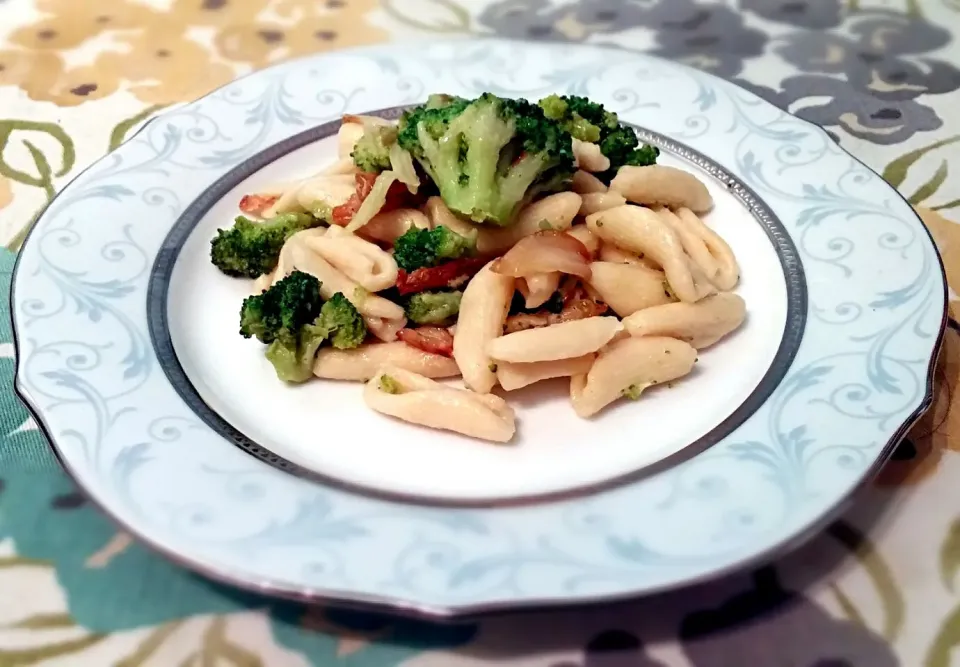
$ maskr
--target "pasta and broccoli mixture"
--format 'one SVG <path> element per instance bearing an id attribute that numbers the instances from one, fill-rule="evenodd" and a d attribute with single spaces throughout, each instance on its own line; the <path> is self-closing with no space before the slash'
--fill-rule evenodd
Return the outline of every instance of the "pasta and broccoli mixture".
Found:
<path id="1" fill-rule="evenodd" d="M 242 302 L 240 335 L 260 341 L 280 380 L 297 384 L 313 377 L 365 382 L 364 397 L 370 409 L 406 421 L 495 442 L 510 442 L 516 431 L 514 410 L 493 389 L 510 392 L 547 379 L 569 378 L 571 405 L 578 416 L 588 419 L 619 399 L 637 400 L 647 387 L 679 379 L 692 371 L 699 349 L 710 346 L 742 325 L 746 304 L 733 291 L 739 280 L 738 263 L 727 243 L 700 218 L 714 206 L 707 188 L 689 172 L 657 164 L 658 148 L 640 144 L 635 132 L 600 104 L 578 96 L 552 96 L 535 103 L 485 94 L 474 100 L 434 94 L 426 104 L 406 111 L 396 123 L 372 116 L 344 116 L 338 136 L 339 160 L 317 175 L 244 196 L 238 205 L 244 214 L 212 240 L 211 260 L 225 275 L 255 280 L 254 293 Z M 435 381 L 460 376 L 464 389 Z"/>

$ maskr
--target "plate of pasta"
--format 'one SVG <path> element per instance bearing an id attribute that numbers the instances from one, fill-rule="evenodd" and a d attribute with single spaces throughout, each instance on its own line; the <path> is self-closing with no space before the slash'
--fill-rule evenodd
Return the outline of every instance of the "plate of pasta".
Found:
<path id="1" fill-rule="evenodd" d="M 135 535 L 178 561 L 215 578 L 277 595 L 377 604 L 442 616 L 535 605 L 610 600 L 691 583 L 763 558 L 812 531 L 868 478 L 930 401 L 930 370 L 942 337 L 946 299 L 942 269 L 930 236 L 903 198 L 818 129 L 713 76 L 643 55 L 596 48 L 477 40 L 413 49 L 399 45 L 317 56 L 263 70 L 150 121 L 119 149 L 75 179 L 40 217 L 20 256 L 13 291 L 19 393 L 37 417 L 66 468 L 98 504 Z"/>

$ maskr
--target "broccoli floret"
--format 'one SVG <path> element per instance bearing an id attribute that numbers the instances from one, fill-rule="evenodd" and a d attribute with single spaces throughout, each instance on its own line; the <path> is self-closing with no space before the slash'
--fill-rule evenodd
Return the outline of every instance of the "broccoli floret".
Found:
<path id="1" fill-rule="evenodd" d="M 320 282 L 315 276 L 299 271 L 294 271 L 261 294 L 250 296 L 245 299 L 241 308 L 241 321 L 240 334 L 246 338 L 255 337 L 263 343 L 269 344 L 278 339 L 288 341 L 297 336 L 301 328 L 310 323 L 320 314 L 323 303 L 320 293 Z"/>
<path id="2" fill-rule="evenodd" d="M 391 165 L 390 156 L 390 147 L 397 141 L 398 129 L 392 125 L 374 125 L 366 128 L 364 133 L 355 146 L 351 154 L 355 165 L 363 172 L 376 173 L 389 169 Z"/>
<path id="3" fill-rule="evenodd" d="M 324 329 L 328 332 L 326 337 L 330 339 L 332 345 L 338 349 L 348 349 L 357 347 L 362 343 L 367 334 L 367 327 L 361 315 L 354 305 L 342 294 L 338 292 L 331 297 L 321 308 L 320 315 L 315 322 L 314 326 L 318 329 Z"/>
<path id="4" fill-rule="evenodd" d="M 646 166 L 656 164 L 660 152 L 657 147 L 650 145 L 639 146 L 639 141 L 634 131 L 627 127 L 621 127 L 604 137 L 600 143 L 601 152 L 611 160 L 611 166 L 609 170 L 600 174 L 594 174 L 601 180 L 608 183 L 622 166 Z"/>
<path id="5" fill-rule="evenodd" d="M 340 348 L 357 347 L 366 335 L 366 326 L 361 316 L 347 299 L 339 292 L 324 304 L 320 295 L 320 283 L 314 276 L 295 270 L 291 275 L 281 280 L 263 293 L 246 298 L 242 304 L 240 334 L 247 338 L 254 337 L 268 345 L 265 356 L 272 363 L 279 378 L 288 382 L 303 382 L 311 376 L 314 357 L 324 341 L 329 339 L 334 346 Z"/>
<path id="6" fill-rule="evenodd" d="M 255 222 L 243 216 L 236 217 L 234 226 L 228 229 L 221 229 L 211 243 L 211 262 L 225 274 L 236 277 L 256 278 L 273 270 L 277 265 L 281 248 L 286 240 L 295 233 L 322 224 L 323 220 L 309 213 L 284 213 L 262 222 Z"/>
<path id="7" fill-rule="evenodd" d="M 399 394 L 403 393 L 403 388 L 397 380 L 391 376 L 387 375 L 382 375 L 379 381 L 379 390 L 389 394 Z"/>
<path id="8" fill-rule="evenodd" d="M 637 400 L 640 398 L 641 394 L 645 388 L 643 385 L 633 384 L 630 385 L 621 392 L 622 396 L 630 400 Z"/>
<path id="9" fill-rule="evenodd" d="M 570 133 L 573 137 L 582 141 L 595 143 L 599 141 L 601 136 L 600 127 L 585 118 L 579 113 L 573 110 L 568 102 L 563 97 L 552 95 L 538 102 L 547 117 L 560 123 L 566 131 Z"/>
<path id="10" fill-rule="evenodd" d="M 474 101 L 437 95 L 428 104 L 406 112 L 400 119 L 398 143 L 416 158 L 435 183 L 443 200 L 450 209 L 474 221 L 502 226 L 509 225 L 520 207 L 539 193 L 560 188 L 573 174 L 574 164 L 570 135 L 557 123 L 547 118 L 541 108 L 522 99 L 510 100 L 486 93 Z"/>
<path id="11" fill-rule="evenodd" d="M 604 106 L 581 96 L 554 96 L 543 99 L 540 103 L 548 117 L 555 119 L 576 138 L 598 144 L 602 153 L 611 161 L 611 167 L 608 171 L 595 175 L 608 184 L 616 174 L 620 167 L 627 165 L 644 166 L 655 164 L 660 152 L 655 146 L 641 146 L 633 128 L 620 124 L 617 114 L 606 110 Z M 592 128 L 586 126 L 596 127 L 596 134 Z"/>
<path id="12" fill-rule="evenodd" d="M 460 304 L 462 296 L 462 291 L 440 292 L 427 292 L 415 293 L 409 300 L 406 307 L 407 318 L 417 324 L 441 324 L 459 313 Z"/>
<path id="13" fill-rule="evenodd" d="M 475 251 L 476 239 L 463 236 L 442 225 L 431 230 L 411 228 L 395 241 L 394 250 L 394 257 L 399 267 L 408 272 L 421 268 L 435 266 L 445 260 L 457 259 Z"/>

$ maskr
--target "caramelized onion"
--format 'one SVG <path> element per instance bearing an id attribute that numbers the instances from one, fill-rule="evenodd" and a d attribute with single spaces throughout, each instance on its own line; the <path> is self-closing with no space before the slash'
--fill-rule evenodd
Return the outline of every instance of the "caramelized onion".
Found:
<path id="1" fill-rule="evenodd" d="M 494 264 L 491 270 L 504 276 L 523 277 L 538 274 L 557 272 L 577 276 L 588 281 L 591 276 L 590 263 L 591 253 L 581 241 L 565 233 L 556 231 L 543 231 L 522 239 Z"/>

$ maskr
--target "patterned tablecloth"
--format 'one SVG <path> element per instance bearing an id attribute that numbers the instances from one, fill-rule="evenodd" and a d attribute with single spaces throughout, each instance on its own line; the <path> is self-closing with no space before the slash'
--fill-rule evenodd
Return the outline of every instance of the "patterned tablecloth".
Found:
<path id="1" fill-rule="evenodd" d="M 944 667 L 960 664 L 960 517 L 955 500 L 960 471 L 960 400 L 951 403 L 960 373 L 960 328 L 952 319 L 937 372 L 937 401 L 854 509 L 809 545 L 771 566 L 681 593 L 589 610 L 493 617 L 476 624 L 445 626 L 280 603 L 210 584 L 144 550 L 93 509 L 62 474 L 39 432 L 12 394 L 13 350 L 5 311 L 0 326 L 0 666 L 149 667 L 286 667 L 314 665 L 461 667 L 494 663 L 546 667 Z M 602 43 L 646 50 L 715 72 L 830 130 L 840 142 L 901 190 L 920 211 L 941 248 L 951 283 L 960 290 L 960 226 L 960 182 L 949 177 L 960 168 L 960 0 L 496 0 L 0 0 L 0 235 L 8 250 L 0 252 L 1 290 L 7 291 L 14 254 L 37 211 L 78 171 L 116 146 L 144 119 L 174 103 L 190 100 L 244 72 L 290 56 L 374 42 L 483 34 Z"/>

